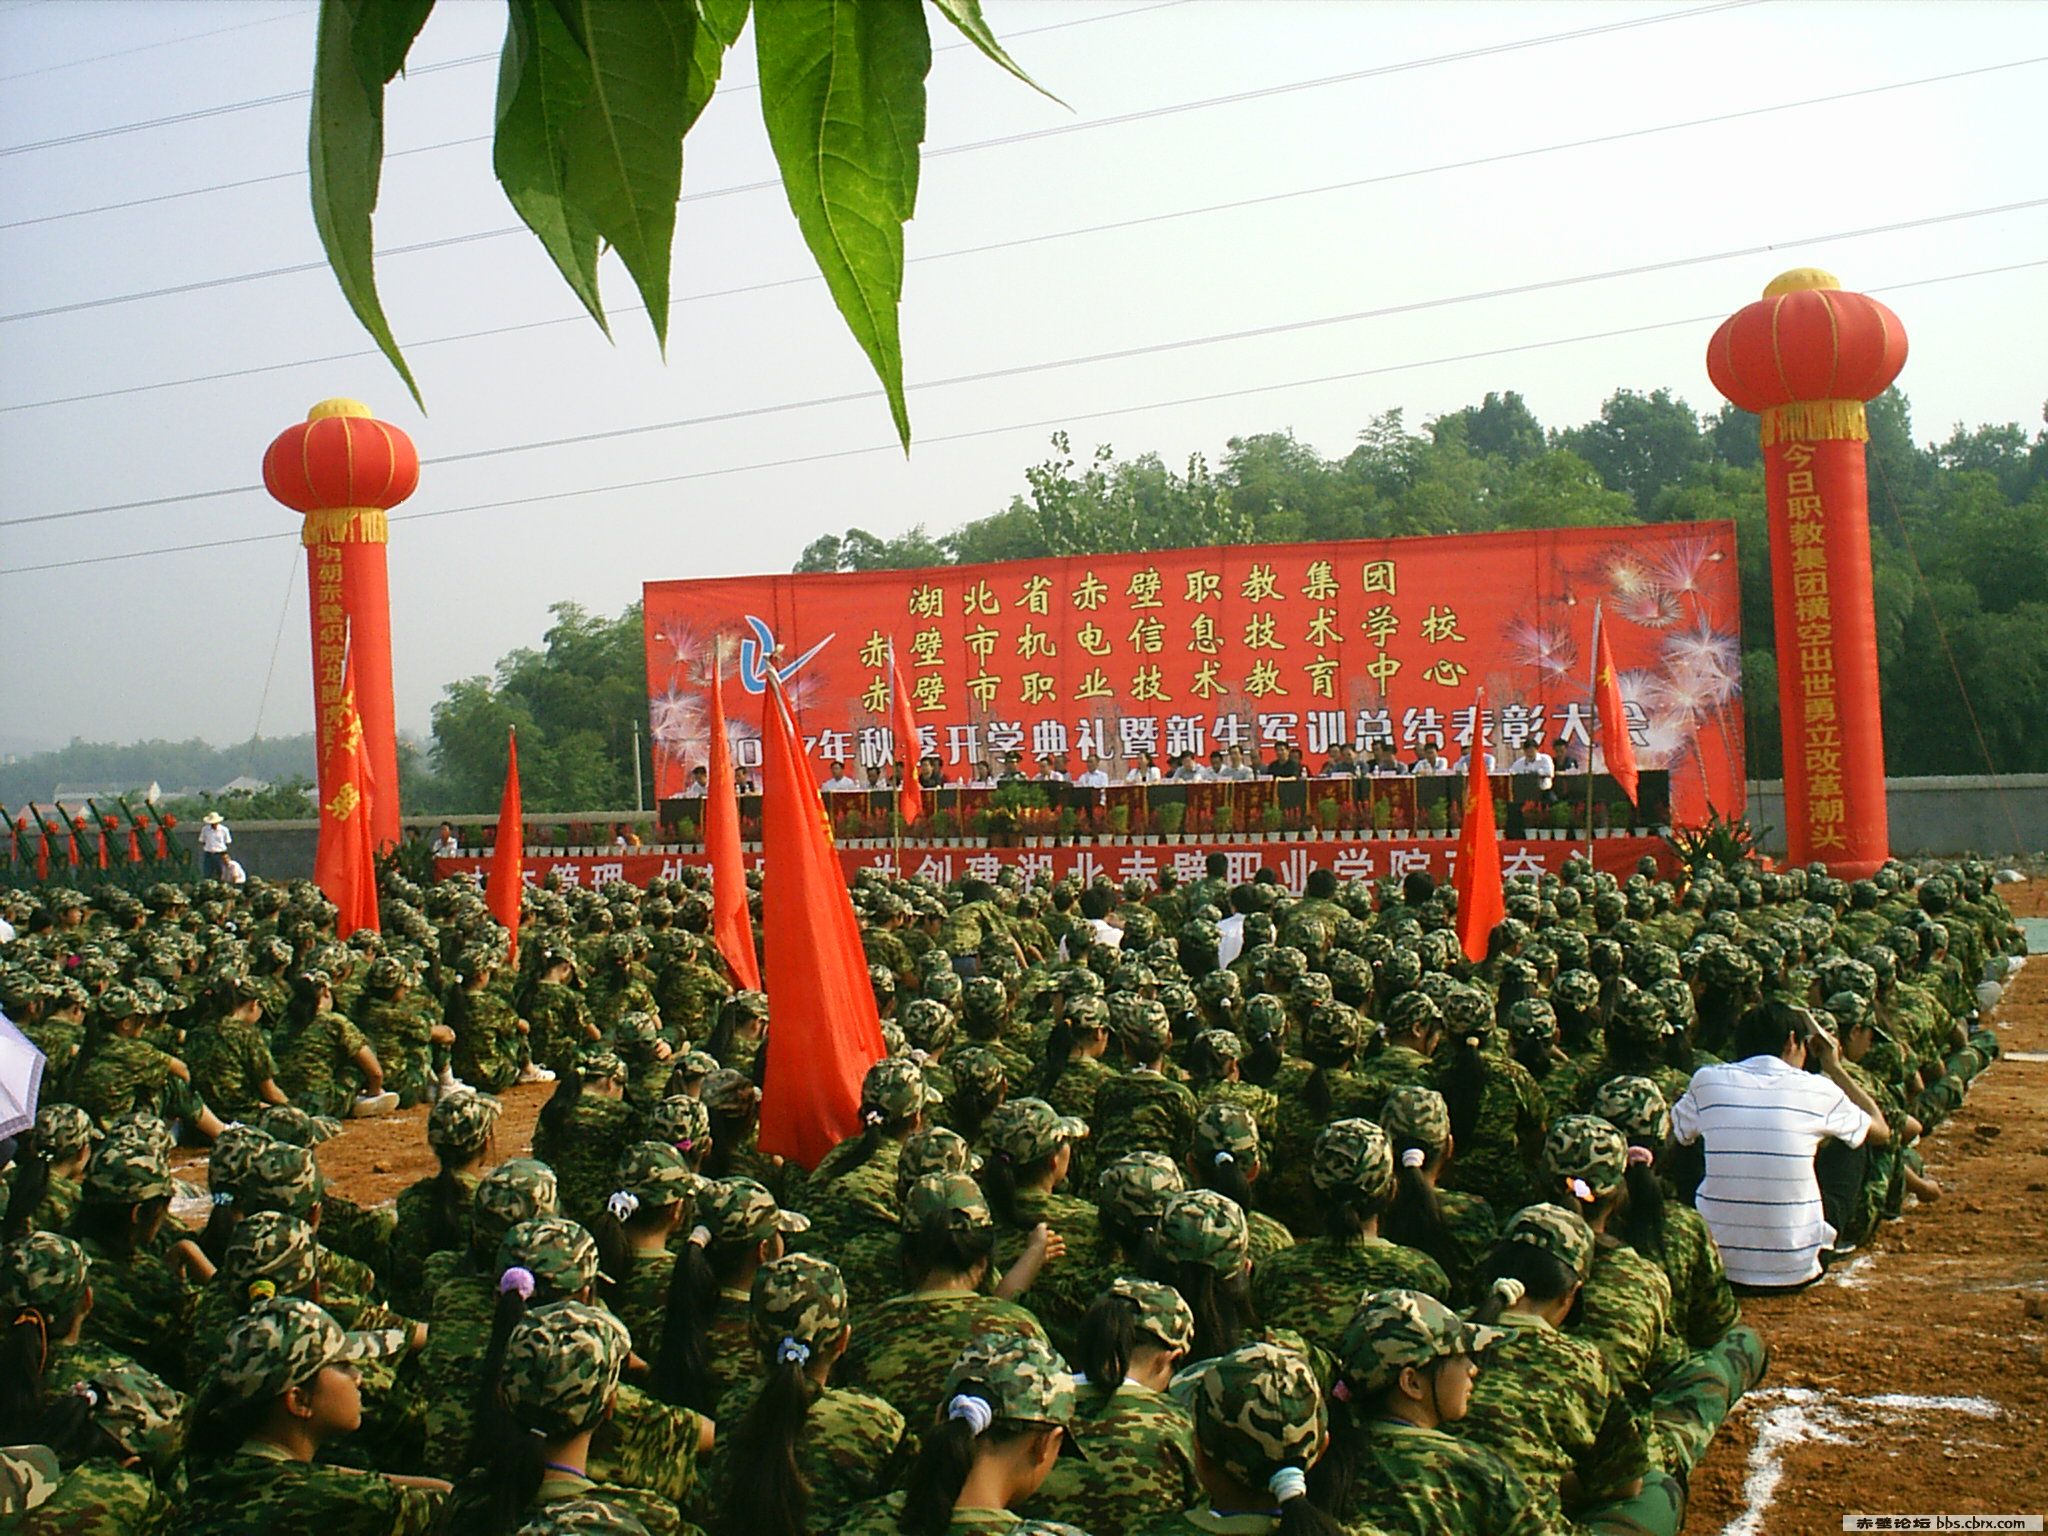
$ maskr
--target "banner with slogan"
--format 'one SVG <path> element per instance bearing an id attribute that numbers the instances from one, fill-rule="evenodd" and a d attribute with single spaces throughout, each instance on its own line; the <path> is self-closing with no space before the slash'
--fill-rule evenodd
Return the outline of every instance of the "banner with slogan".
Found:
<path id="1" fill-rule="evenodd" d="M 889 722 L 889 651 L 896 648 L 918 725 L 917 757 L 937 755 L 950 782 L 1013 753 L 1076 773 L 1098 756 L 1115 779 L 1144 753 L 1165 772 L 1174 756 L 1236 750 L 1263 760 L 1278 746 L 1299 746 L 1314 772 L 1332 747 L 1390 738 L 1404 762 L 1428 739 L 1455 761 L 1481 730 L 1500 767 L 1521 737 L 1536 733 L 1600 768 L 1589 671 L 1595 603 L 1604 611 L 1639 765 L 1669 771 L 1674 821 L 1741 812 L 1745 797 L 1736 547 L 1730 522 L 1119 553 L 955 567 L 647 582 L 644 589 L 651 735 L 658 797 L 679 797 L 707 754 L 706 683 L 714 652 L 725 653 L 735 754 L 744 769 L 759 763 L 759 700 L 774 666 L 823 774 L 842 761 L 853 775 L 896 758 Z M 1475 690 L 1486 687 L 1486 720 L 1474 721 Z"/>

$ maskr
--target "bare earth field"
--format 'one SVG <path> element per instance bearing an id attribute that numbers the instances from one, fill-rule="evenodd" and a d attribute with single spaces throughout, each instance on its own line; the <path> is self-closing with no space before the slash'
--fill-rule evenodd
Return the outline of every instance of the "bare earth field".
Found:
<path id="1" fill-rule="evenodd" d="M 1751 1536 L 1805 1536 L 1841 1532 L 1844 1514 L 2037 1513 L 2048 1511 L 2048 1062 L 2005 1059 L 1981 1077 L 1963 1110 L 1921 1147 L 1945 1194 L 1940 1203 L 1915 1208 L 1820 1285 L 1795 1298 L 1749 1300 L 1744 1313 L 1773 1351 L 1769 1378 L 1737 1411 L 1693 1476 L 1688 1532 Z M 432 1171 L 421 1108 L 378 1121 L 356 1122 L 317 1152 L 330 1186 L 367 1205 L 383 1201 Z M 1997 1020 L 2007 1052 L 2048 1054 L 2048 956 L 2037 956 L 2008 994 Z M 524 1155 L 547 1087 L 510 1089 L 497 1137 L 500 1156 Z M 2017 915 L 2048 916 L 2048 880 L 2001 888 Z M 186 1177 L 203 1184 L 203 1157 L 192 1159 Z"/>

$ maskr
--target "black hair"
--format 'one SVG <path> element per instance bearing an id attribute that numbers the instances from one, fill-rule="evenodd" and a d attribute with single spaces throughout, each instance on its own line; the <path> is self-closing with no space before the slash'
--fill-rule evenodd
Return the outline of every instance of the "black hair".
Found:
<path id="1" fill-rule="evenodd" d="M 572 1065 L 564 1065 L 552 1094 L 540 1110 L 537 1119 L 537 1132 L 558 1141 L 571 1131 L 575 1108 L 583 1089 L 583 1075 Z"/>
<path id="2" fill-rule="evenodd" d="M 726 999 L 720 1006 L 712 1031 L 703 1049 L 722 1062 L 730 1061 L 739 1027 L 751 1016 L 743 1013 L 736 995 Z"/>
<path id="3" fill-rule="evenodd" d="M 209 1381 L 201 1390 L 193 1406 L 186 1441 L 187 1456 L 194 1462 L 217 1460 L 233 1454 L 261 1427 L 276 1401 L 276 1397 L 243 1400 L 216 1381 Z"/>
<path id="4" fill-rule="evenodd" d="M 1439 1055 L 1440 1064 L 1437 1086 L 1448 1108 L 1452 1135 L 1458 1141 L 1470 1146 L 1477 1146 L 1477 1125 L 1490 1075 L 1488 1065 L 1473 1037 L 1461 1032 L 1450 1032 L 1451 1053 L 1447 1062 Z"/>
<path id="5" fill-rule="evenodd" d="M 891 1118 L 879 1107 L 871 1103 L 863 1095 L 860 1110 L 864 1130 L 842 1156 L 833 1159 L 832 1167 L 827 1172 L 827 1182 L 835 1181 L 849 1172 L 866 1164 L 886 1140 L 901 1141 L 909 1135 L 917 1123 L 921 1110 L 914 1110 L 910 1114 Z"/>
<path id="6" fill-rule="evenodd" d="M 1007 1082 L 970 1087 L 956 1079 L 954 1090 L 947 1100 L 947 1114 L 950 1125 L 962 1138 L 971 1143 L 981 1141 L 985 1119 L 1006 1101 L 1008 1090 Z"/>
<path id="7" fill-rule="evenodd" d="M 78 1238 L 89 1240 L 123 1261 L 133 1258 L 146 1232 L 168 1211 L 169 1195 L 159 1195 L 139 1202 L 85 1200 L 79 1207 L 72 1220 L 71 1233 Z"/>
<path id="8" fill-rule="evenodd" d="M 1228 1059 L 1214 1050 L 1197 1035 L 1186 1050 L 1182 1063 L 1192 1083 L 1199 1087 L 1226 1080 Z"/>
<path id="9" fill-rule="evenodd" d="M 11 1244 L 29 1235 L 33 1216 L 47 1194 L 51 1175 L 51 1160 L 40 1144 L 34 1130 L 21 1132 L 14 1151 L 16 1167 L 4 1217 L 0 1217 L 0 1243 Z"/>
<path id="10" fill-rule="evenodd" d="M 1482 1260 L 1471 1281 L 1476 1304 L 1472 1320 L 1483 1325 L 1494 1325 L 1509 1306 L 1506 1296 L 1493 1288 L 1496 1281 L 1507 1278 L 1521 1283 L 1527 1297 L 1541 1303 L 1552 1303 L 1571 1292 L 1582 1280 L 1577 1270 L 1546 1249 L 1525 1241 L 1501 1240 Z M 1572 1314 L 1566 1318 L 1567 1327 L 1574 1321 L 1583 1305 L 1582 1297 L 1574 1302 Z"/>
<path id="11" fill-rule="evenodd" d="M 61 1337 L 76 1319 L 77 1311 L 55 1318 L 33 1306 L 7 1307 L 4 1323 L 0 1323 L 0 1444 L 57 1444 L 57 1434 L 67 1438 L 78 1430 L 70 1404 L 86 1410 L 85 1400 L 67 1393 L 53 1398 L 46 1393 L 45 1373 L 49 1362 L 49 1339 L 53 1333 Z"/>
<path id="12" fill-rule="evenodd" d="M 1242 1036 L 1250 1054 L 1240 1064 L 1240 1079 L 1262 1086 L 1269 1086 L 1286 1060 L 1283 1029 L 1254 1036 L 1246 1031 Z"/>
<path id="13" fill-rule="evenodd" d="M 1397 1386 L 1392 1382 L 1378 1394 L 1364 1394 L 1346 1386 L 1353 1394 L 1349 1400 L 1330 1404 L 1329 1423 L 1330 1442 L 1324 1454 L 1309 1472 L 1309 1499 L 1290 1500 L 1282 1506 L 1283 1511 L 1312 1501 L 1323 1517 L 1341 1519 L 1351 1507 L 1353 1490 L 1364 1470 L 1370 1433 L 1365 1420 L 1376 1415 Z M 1457 1356 L 1442 1356 L 1427 1366 L 1417 1368 L 1420 1374 L 1431 1375 Z"/>
<path id="14" fill-rule="evenodd" d="M 1391 1241 L 1434 1256 L 1447 1250 L 1451 1245 L 1437 1191 L 1420 1166 L 1410 1166 L 1403 1155 L 1412 1148 L 1429 1156 L 1443 1149 L 1429 1147 L 1409 1136 L 1391 1138 L 1395 1159 L 1395 1183 L 1393 1199 L 1382 1219 L 1380 1235 Z"/>
<path id="15" fill-rule="evenodd" d="M 994 1226 L 961 1226 L 936 1216 L 903 1233 L 899 1252 L 906 1276 L 915 1286 L 935 1274 L 966 1275 L 985 1262 L 991 1262 L 997 1234 Z"/>
<path id="16" fill-rule="evenodd" d="M 1647 1256 L 1661 1260 L 1664 1250 L 1666 1235 L 1665 1197 L 1652 1163 L 1632 1158 L 1624 1171 L 1627 1200 L 1621 1235 L 1630 1246 Z M 1640 1145 L 1653 1153 L 1657 1150 L 1646 1142 L 1631 1140 L 1631 1151 Z"/>
<path id="17" fill-rule="evenodd" d="M 476 1155 L 451 1148 L 436 1147 L 436 1153 L 441 1165 L 427 1191 L 426 1226 L 426 1245 L 429 1252 L 448 1250 L 464 1251 L 469 1243 L 473 1191 L 463 1183 L 457 1172 L 458 1165 Z"/>
<path id="18" fill-rule="evenodd" d="M 1105 919 L 1114 908 L 1114 898 L 1110 889 L 1104 886 L 1089 886 L 1079 897 L 1079 907 L 1084 918 L 1097 921 Z"/>
<path id="19" fill-rule="evenodd" d="M 711 1149 L 699 1171 L 706 1178 L 722 1180 L 734 1171 L 736 1158 L 752 1132 L 758 1113 L 758 1098 L 750 1096 L 746 1104 L 736 1112 L 722 1111 L 706 1106 L 710 1127 Z"/>
<path id="20" fill-rule="evenodd" d="M 1138 1343 L 1138 1308 L 1131 1298 L 1108 1291 L 1095 1300 L 1081 1319 L 1078 1362 L 1091 1383 L 1114 1393 L 1128 1375 L 1130 1363 Z"/>
<path id="21" fill-rule="evenodd" d="M 1553 1004 L 1564 1050 L 1570 1055 L 1581 1054 L 1592 1046 L 1603 1022 L 1602 1007 L 1597 1000 L 1591 1008 L 1581 1009 L 1562 1000 L 1554 999 Z"/>
<path id="22" fill-rule="evenodd" d="M 518 1288 L 501 1284 L 492 1317 L 492 1329 L 478 1374 L 473 1405 L 473 1427 L 465 1464 L 473 1468 L 498 1461 L 509 1442 L 535 1440 L 516 1425 L 499 1392 L 504 1356 L 511 1333 L 528 1312 L 529 1300 Z M 534 1481 L 514 1507 L 523 1509 L 538 1484 L 538 1464 Z M 492 1477 L 494 1498 L 501 1479 Z"/>
<path id="23" fill-rule="evenodd" d="M 1334 896 L 1337 890 L 1337 880 L 1333 871 L 1321 867 L 1310 871 L 1305 886 L 1305 895 L 1309 898 L 1326 900 Z"/>
<path id="24" fill-rule="evenodd" d="M 1105 1253 L 1113 1252 L 1120 1256 L 1125 1272 L 1149 1272 L 1153 1266 L 1158 1234 L 1158 1212 L 1148 1218 L 1132 1221 L 1126 1219 L 1126 1212 L 1105 1203 L 1098 1211 L 1097 1227 Z"/>
<path id="25" fill-rule="evenodd" d="M 802 1362 L 777 1360 L 771 1353 L 762 1386 L 725 1446 L 727 1464 L 745 1471 L 731 1479 L 714 1523 L 715 1536 L 807 1536 L 812 1491 L 795 1452 L 816 1392 Z"/>
<path id="26" fill-rule="evenodd" d="M 1174 1287 L 1190 1307 L 1194 1320 L 1194 1339 L 1187 1359 L 1192 1362 L 1215 1358 L 1233 1351 L 1259 1323 L 1244 1273 L 1226 1278 L 1210 1265 L 1184 1260 L 1177 1263 L 1157 1258 L 1147 1271 L 1149 1278 Z"/>
<path id="27" fill-rule="evenodd" d="M 1049 1096 L 1063 1074 L 1080 1039 L 1082 1031 L 1069 1013 L 1062 1011 L 1048 1032 L 1036 1088 L 1040 1096 Z M 1090 1024 L 1087 1029 L 1090 1034 L 1103 1026 Z"/>
<path id="28" fill-rule="evenodd" d="M 1205 1152 L 1198 1148 L 1190 1157 L 1200 1186 L 1224 1195 L 1249 1214 L 1255 1207 L 1254 1185 L 1243 1159 L 1227 1151 Z"/>
<path id="29" fill-rule="evenodd" d="M 1775 1000 L 1762 1003 L 1741 1014 L 1734 1026 L 1730 1043 L 1731 1059 L 1738 1060 L 1760 1055 L 1780 1055 L 1789 1036 L 1805 1034 L 1806 1021 L 1803 1013 L 1789 1004 Z"/>
<path id="30" fill-rule="evenodd" d="M 686 1240 L 677 1255 L 666 1296 L 661 1334 L 655 1356 L 651 1388 L 655 1395 L 668 1403 L 686 1406 L 706 1416 L 714 1415 L 722 1386 L 711 1365 L 710 1328 L 720 1304 L 722 1288 L 738 1274 L 747 1259 L 759 1249 L 759 1239 L 734 1241 L 713 1239 L 708 1245 Z"/>
<path id="31" fill-rule="evenodd" d="M 1542 1037 L 1517 1033 L 1511 1037 L 1512 1057 L 1533 1077 L 1540 1080 L 1551 1072 L 1556 1065 L 1550 1042 Z"/>
<path id="32" fill-rule="evenodd" d="M 1047 1430 L 1049 1426 L 997 1420 L 978 1436 L 967 1419 L 947 1417 L 925 1431 L 920 1449 L 903 1480 L 904 1505 L 897 1524 L 907 1536 L 941 1536 L 951 1528 L 954 1506 L 972 1470 L 980 1443 L 1003 1444 Z M 987 1396 L 978 1382 L 964 1381 L 958 1385 L 963 1393 Z"/>
<path id="33" fill-rule="evenodd" d="M 1390 1210 L 1394 1197 L 1393 1189 L 1384 1195 L 1369 1198 L 1356 1188 L 1341 1188 L 1320 1192 L 1327 1235 L 1341 1239 L 1355 1238 L 1363 1234 L 1368 1223 L 1384 1216 Z"/>
<path id="34" fill-rule="evenodd" d="M 212 1191 L 208 1220 L 196 1240 L 198 1246 L 217 1267 L 223 1261 L 227 1246 L 240 1220 L 233 1193 L 227 1190 Z"/>
<path id="35" fill-rule="evenodd" d="M 1045 1177 L 1058 1153 L 1057 1147 L 1053 1153 L 1028 1163 L 1018 1164 L 1006 1154 L 998 1152 L 986 1161 L 980 1173 L 981 1188 L 990 1208 L 1000 1223 L 1019 1228 L 1027 1225 L 1016 1204 L 1020 1190 L 1034 1185 Z"/>

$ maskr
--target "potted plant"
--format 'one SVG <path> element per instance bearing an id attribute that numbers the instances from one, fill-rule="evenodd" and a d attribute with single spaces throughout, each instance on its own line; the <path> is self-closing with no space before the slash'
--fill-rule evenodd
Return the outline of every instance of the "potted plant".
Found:
<path id="1" fill-rule="evenodd" d="M 1443 796 L 1427 809 L 1426 815 L 1428 824 L 1432 832 L 1438 836 L 1447 836 L 1450 828 L 1452 808 L 1451 796 Z"/>
<path id="2" fill-rule="evenodd" d="M 971 813 L 968 821 L 969 839 L 972 845 L 979 848 L 989 847 L 993 819 L 991 810 L 979 809 Z"/>
<path id="3" fill-rule="evenodd" d="M 1550 820 L 1554 836 L 1566 840 L 1574 840 L 1577 834 L 1579 817 L 1577 807 L 1569 800 L 1559 800 L 1550 807 Z"/>
<path id="4" fill-rule="evenodd" d="M 935 811 L 929 819 L 929 840 L 934 843 L 951 844 L 958 836 L 958 814 L 952 810 L 943 808 Z"/>
<path id="5" fill-rule="evenodd" d="M 1392 819 L 1392 806 L 1390 801 L 1384 798 L 1375 798 L 1371 807 L 1372 832 L 1375 839 L 1386 839 L 1390 834 Z"/>
<path id="6" fill-rule="evenodd" d="M 1123 846 L 1127 840 L 1130 824 L 1130 807 L 1128 803 L 1120 801 L 1108 807 L 1106 819 L 1109 830 L 1109 840 L 1112 846 Z"/>
<path id="7" fill-rule="evenodd" d="M 1593 835 L 1597 838 L 1605 838 L 1614 835 L 1610 822 L 1609 806 L 1604 802 L 1596 802 L 1592 808 L 1592 825 Z"/>
<path id="8" fill-rule="evenodd" d="M 1178 844 L 1184 841 L 1183 831 L 1188 809 L 1185 802 L 1164 802 L 1159 808 L 1157 814 L 1159 826 L 1167 841 Z"/>
<path id="9" fill-rule="evenodd" d="M 1055 818 L 1055 835 L 1062 844 L 1071 844 L 1077 840 L 1080 822 L 1079 814 L 1074 806 L 1064 805 L 1059 808 Z"/>
<path id="10" fill-rule="evenodd" d="M 1334 795 L 1325 795 L 1316 803 L 1316 813 L 1319 825 L 1318 830 L 1320 840 L 1329 841 L 1336 837 L 1343 810 Z"/>
<path id="11" fill-rule="evenodd" d="M 1260 833 L 1263 838 L 1269 840 L 1277 840 L 1282 832 L 1284 817 L 1278 804 L 1269 802 L 1260 809 L 1258 820 Z"/>
<path id="12" fill-rule="evenodd" d="M 694 845 L 698 839 L 699 829 L 695 819 L 686 815 L 675 820 L 674 831 L 678 844 L 686 847 Z"/>

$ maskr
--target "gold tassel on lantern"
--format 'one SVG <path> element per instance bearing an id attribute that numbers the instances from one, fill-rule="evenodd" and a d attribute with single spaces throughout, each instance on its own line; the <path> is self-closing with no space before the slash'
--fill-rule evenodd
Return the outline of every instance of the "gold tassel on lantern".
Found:
<path id="1" fill-rule="evenodd" d="M 1762 441 L 1765 446 L 1788 441 L 1869 440 L 1865 403 L 1849 398 L 1811 401 L 1798 401 L 1767 407 L 1762 413 Z"/>

